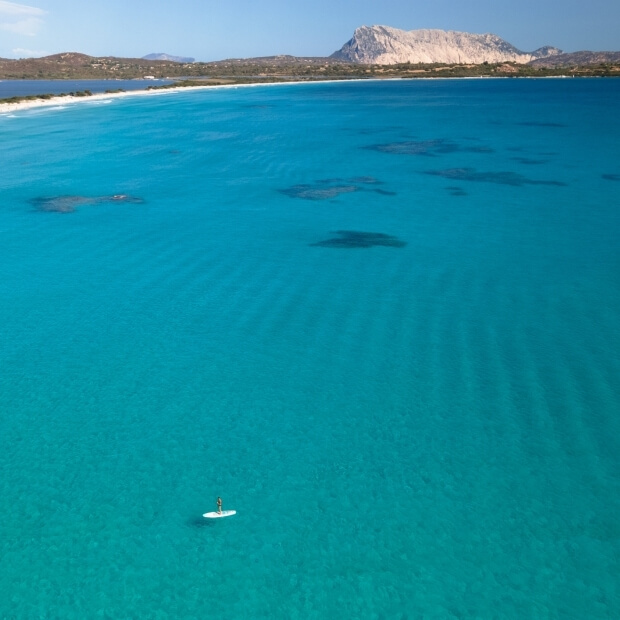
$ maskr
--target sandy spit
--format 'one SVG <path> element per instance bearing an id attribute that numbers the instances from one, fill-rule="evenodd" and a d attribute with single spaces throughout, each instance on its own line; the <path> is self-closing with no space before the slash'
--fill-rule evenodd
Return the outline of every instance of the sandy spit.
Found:
<path id="1" fill-rule="evenodd" d="M 88 96 L 79 97 L 73 96 L 59 96 L 48 99 L 31 100 L 14 103 L 0 103 L 0 116 L 24 110 L 39 108 L 65 106 L 82 103 L 86 103 L 120 98 L 142 96 L 153 96 L 201 90 L 206 90 L 240 88 L 263 86 L 277 86 L 299 84 L 310 84 L 334 82 L 338 80 L 318 80 L 313 82 L 283 82 L 261 83 L 216 85 L 193 86 L 151 90 L 139 90 L 114 93 L 99 93 Z M 359 80 L 346 80 L 350 82 Z"/>

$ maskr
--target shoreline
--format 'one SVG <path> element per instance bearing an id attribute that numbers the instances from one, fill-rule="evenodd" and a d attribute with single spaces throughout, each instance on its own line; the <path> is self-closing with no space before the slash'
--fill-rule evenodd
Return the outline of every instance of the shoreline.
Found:
<path id="1" fill-rule="evenodd" d="M 70 105 L 78 103 L 84 103 L 96 101 L 102 101 L 133 96 L 144 96 L 162 94 L 175 93 L 194 88 L 202 90 L 208 88 L 213 88 L 216 86 L 198 86 L 194 87 L 183 87 L 155 90 L 151 90 L 141 89 L 133 91 L 128 91 L 112 93 L 97 93 L 85 96 L 54 96 L 48 99 L 31 100 L 12 103 L 4 103 L 0 104 L 0 116 L 23 110 Z"/>
<path id="2" fill-rule="evenodd" d="M 85 96 L 58 95 L 47 99 L 39 99 L 10 103 L 0 103 L 0 117 L 24 110 L 62 106 L 121 98 L 143 96 L 153 96 L 195 91 L 258 87 L 263 86 L 278 86 L 312 84 L 401 81 L 435 80 L 474 80 L 497 79 L 556 79 L 567 78 L 576 76 L 559 75 L 561 76 L 524 76 L 520 78 L 509 76 L 493 76 L 433 77 L 428 76 L 411 78 L 392 77 L 378 78 L 329 79 L 321 80 L 301 80 L 281 82 L 261 82 L 234 84 L 183 86 L 159 89 L 140 89 L 128 91 L 109 93 L 97 93 Z M 582 78 L 599 76 L 578 76 Z"/>
<path id="3" fill-rule="evenodd" d="M 54 96 L 48 99 L 32 100 L 10 103 L 0 103 L 0 117 L 19 111 L 49 107 L 54 107 L 99 101 L 136 96 L 151 96 L 173 94 L 198 90 L 206 90 L 240 88 L 263 86 L 294 85 L 316 83 L 325 83 L 371 81 L 362 79 L 352 79 L 350 80 L 328 80 L 306 81 L 274 82 L 262 82 L 239 84 L 228 84 L 193 86 L 184 86 L 161 89 L 141 89 L 129 91 L 110 93 L 97 93 L 85 96 Z"/>

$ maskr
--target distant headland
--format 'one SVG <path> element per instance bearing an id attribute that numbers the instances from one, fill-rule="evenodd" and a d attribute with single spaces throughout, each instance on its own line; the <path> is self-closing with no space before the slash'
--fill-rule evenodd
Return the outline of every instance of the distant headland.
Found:
<path id="1" fill-rule="evenodd" d="M 175 62 L 180 63 L 191 63 L 195 61 L 195 59 L 191 57 L 185 57 L 175 56 L 164 53 L 152 53 L 142 57 L 142 59 L 147 60 L 159 60 Z"/>

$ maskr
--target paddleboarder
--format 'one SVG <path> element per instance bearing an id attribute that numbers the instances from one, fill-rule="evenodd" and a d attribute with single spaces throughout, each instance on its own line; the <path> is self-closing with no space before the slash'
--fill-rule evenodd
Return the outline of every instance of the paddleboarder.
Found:
<path id="1" fill-rule="evenodd" d="M 225 510 L 227 511 L 222 510 L 222 501 L 221 497 L 217 497 L 216 501 L 217 509 L 218 510 L 209 512 L 203 514 L 203 517 L 211 519 L 228 517 L 232 516 L 236 514 L 236 510 Z"/>

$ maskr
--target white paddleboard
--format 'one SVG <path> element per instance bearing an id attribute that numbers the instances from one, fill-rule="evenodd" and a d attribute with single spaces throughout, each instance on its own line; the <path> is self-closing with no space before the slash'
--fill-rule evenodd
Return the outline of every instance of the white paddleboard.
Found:
<path id="1" fill-rule="evenodd" d="M 204 512 L 203 517 L 208 518 L 221 518 L 235 515 L 237 511 L 233 510 L 224 510 L 220 512 L 214 511 L 205 513 Z"/>

